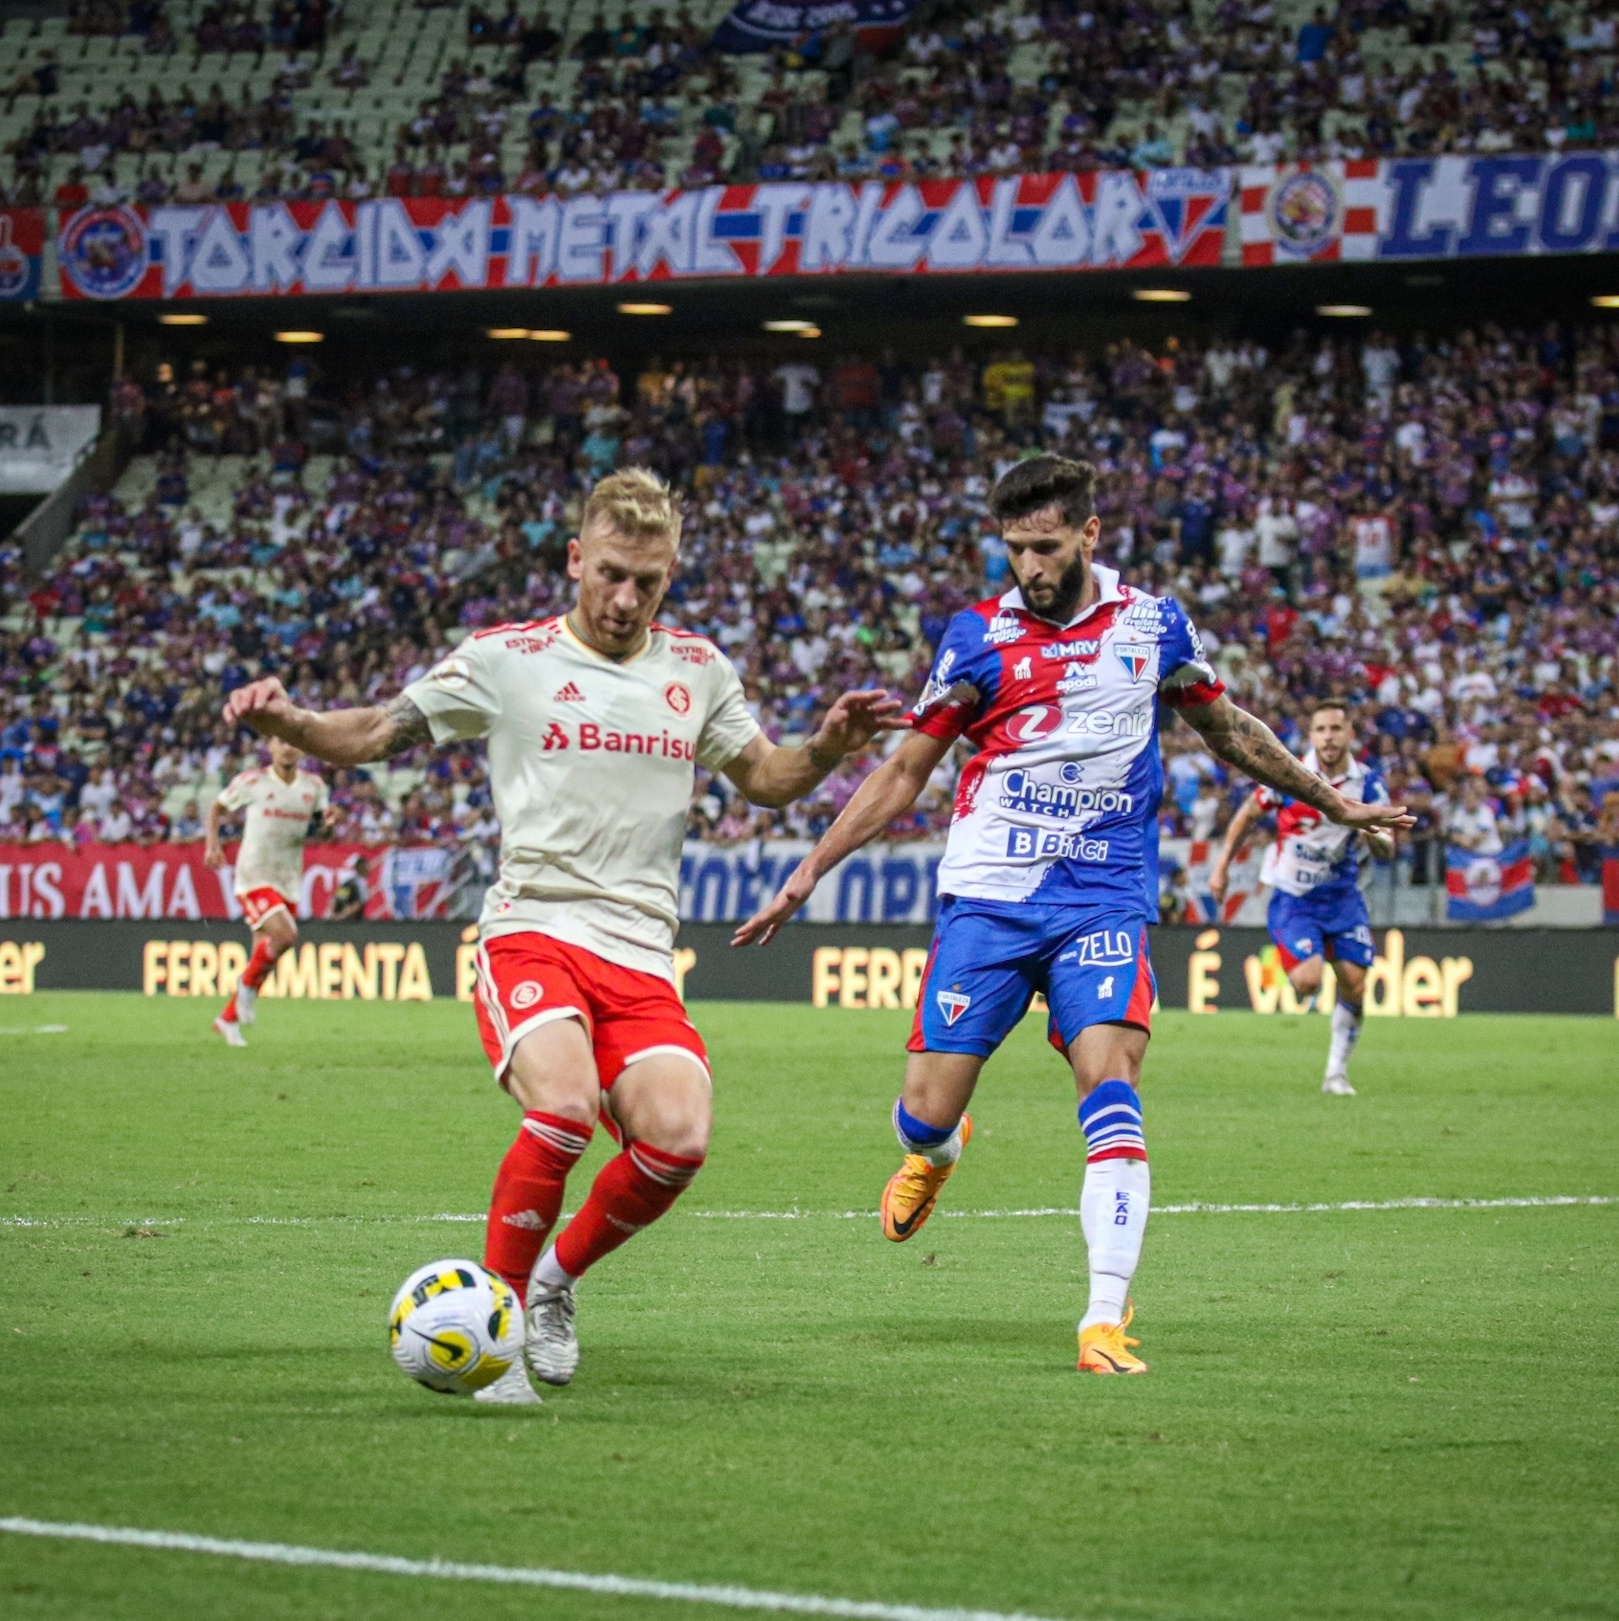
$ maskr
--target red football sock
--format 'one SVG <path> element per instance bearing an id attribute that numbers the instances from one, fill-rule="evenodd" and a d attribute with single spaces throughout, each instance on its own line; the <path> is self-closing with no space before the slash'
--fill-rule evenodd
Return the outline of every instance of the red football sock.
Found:
<path id="1" fill-rule="evenodd" d="M 240 978 L 240 982 L 249 988 L 257 990 L 268 975 L 276 958 L 265 938 L 261 937 L 256 940 L 249 961 Z"/>
<path id="2" fill-rule="evenodd" d="M 590 1143 L 593 1127 L 535 1110 L 525 1114 L 520 1132 L 503 1160 L 495 1181 L 487 1224 L 484 1266 L 504 1279 L 524 1299 L 530 1271 L 559 1214 L 567 1176 Z"/>
<path id="3" fill-rule="evenodd" d="M 586 1202 L 564 1230 L 556 1245 L 556 1263 L 574 1279 L 634 1234 L 666 1213 L 700 1170 L 704 1160 L 673 1155 L 640 1142 L 634 1142 L 605 1165 L 596 1178 Z"/>

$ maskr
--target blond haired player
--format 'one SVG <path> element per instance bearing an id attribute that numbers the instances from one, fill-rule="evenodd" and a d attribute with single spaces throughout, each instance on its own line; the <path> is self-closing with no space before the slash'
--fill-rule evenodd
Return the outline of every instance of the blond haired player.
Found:
<path id="1" fill-rule="evenodd" d="M 578 1364 L 573 1285 L 590 1266 L 665 1213 L 703 1165 L 712 1122 L 708 1054 L 675 989 L 672 961 L 682 840 L 698 765 L 724 773 L 751 803 L 779 807 L 811 791 L 843 758 L 900 721 L 901 705 L 879 690 L 840 696 L 805 747 L 773 745 L 750 715 L 736 670 L 712 642 L 653 621 L 677 565 L 681 518 L 672 493 L 650 472 L 629 469 L 606 478 L 591 493 L 567 559 L 578 597 L 565 616 L 479 631 L 386 706 L 318 714 L 296 707 L 273 679 L 231 693 L 224 714 L 337 765 L 356 765 L 427 743 L 487 736 L 493 795 L 503 834 L 500 872 L 481 913 L 476 1004 L 481 1034 L 497 1079 L 524 1109 L 523 1124 L 494 1181 L 484 1262 L 525 1297 L 528 1369 L 544 1383 L 567 1384 Z M 621 1145 L 556 1243 L 548 1244 L 569 1172 L 587 1147 L 599 1117 Z M 520 1367 L 480 1396 L 512 1402 L 537 1400 Z"/>
<path id="2" fill-rule="evenodd" d="M 332 816 L 327 787 L 318 775 L 298 769 L 303 750 L 273 737 L 269 744 L 270 766 L 240 772 L 208 808 L 204 864 L 218 870 L 226 861 L 218 832 L 225 816 L 243 813 L 243 833 L 233 874 L 233 887 L 253 937 L 253 950 L 239 983 L 213 1027 L 231 1046 L 246 1047 L 241 1027 L 256 1022 L 256 994 L 277 959 L 297 941 L 296 906 L 302 880 L 304 848 L 311 820 L 318 815 L 329 822 Z"/>

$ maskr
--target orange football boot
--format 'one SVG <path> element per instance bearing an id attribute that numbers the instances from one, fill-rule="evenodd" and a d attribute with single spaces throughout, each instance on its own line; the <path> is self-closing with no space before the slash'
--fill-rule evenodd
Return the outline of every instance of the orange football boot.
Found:
<path id="1" fill-rule="evenodd" d="M 1133 1303 L 1127 1301 L 1124 1320 L 1117 1324 L 1097 1324 L 1079 1331 L 1078 1371 L 1105 1375 L 1118 1374 L 1145 1374 L 1149 1365 L 1134 1354 L 1130 1348 L 1139 1345 L 1139 1339 L 1127 1336 L 1126 1331 L 1133 1318 Z"/>
<path id="2" fill-rule="evenodd" d="M 920 1230 L 930 1216 L 940 1192 L 960 1160 L 937 1167 L 920 1154 L 908 1153 L 884 1189 L 879 1207 L 884 1236 L 893 1242 L 904 1242 Z M 970 1141 L 972 1130 L 971 1115 L 963 1114 L 960 1125 L 962 1149 Z"/>

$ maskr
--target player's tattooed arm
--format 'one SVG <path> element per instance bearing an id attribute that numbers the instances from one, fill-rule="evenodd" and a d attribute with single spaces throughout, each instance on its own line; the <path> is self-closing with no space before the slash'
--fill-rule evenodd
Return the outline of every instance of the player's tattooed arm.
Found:
<path id="1" fill-rule="evenodd" d="M 233 691 L 225 704 L 224 719 L 231 725 L 246 724 L 261 734 L 291 742 L 312 756 L 337 766 L 360 765 L 391 757 L 432 739 L 427 717 L 403 694 L 386 705 L 318 712 L 294 704 L 277 678 L 265 678 Z"/>
<path id="2" fill-rule="evenodd" d="M 1264 785 L 1315 808 L 1333 822 L 1353 827 L 1409 827 L 1415 823 L 1402 806 L 1365 804 L 1342 795 L 1290 753 L 1265 723 L 1237 706 L 1223 693 L 1211 703 L 1188 706 L 1177 711 L 1204 739 L 1214 754 Z"/>
<path id="3" fill-rule="evenodd" d="M 390 728 L 381 757 L 390 757 L 425 743 L 431 742 L 431 730 L 427 718 L 412 700 L 402 694 L 395 697 L 382 709 Z"/>

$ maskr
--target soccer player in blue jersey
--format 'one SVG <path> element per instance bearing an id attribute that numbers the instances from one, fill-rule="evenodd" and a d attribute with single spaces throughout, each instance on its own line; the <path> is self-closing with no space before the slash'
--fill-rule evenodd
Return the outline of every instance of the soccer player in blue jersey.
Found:
<path id="1" fill-rule="evenodd" d="M 1223 900 L 1229 881 L 1229 863 L 1255 824 L 1267 813 L 1276 813 L 1277 837 L 1266 853 L 1260 881 L 1273 889 L 1266 921 L 1294 992 L 1305 999 L 1316 995 L 1323 985 L 1325 963 L 1331 961 L 1336 985 L 1328 1063 L 1321 1090 L 1328 1095 L 1354 1096 L 1347 1067 L 1360 1033 L 1366 972 L 1375 957 L 1368 910 L 1358 884 L 1358 843 L 1357 830 L 1328 821 L 1311 805 L 1261 786 L 1248 798 L 1231 822 L 1208 883 L 1215 900 Z M 1332 700 L 1316 706 L 1309 721 L 1309 747 L 1302 763 L 1347 798 L 1370 804 L 1387 804 L 1389 796 L 1379 773 L 1354 757 L 1354 730 L 1344 704 Z M 1386 860 L 1393 852 L 1392 835 L 1375 829 L 1362 831 L 1375 856 Z"/>
<path id="2" fill-rule="evenodd" d="M 985 1062 L 1042 991 L 1050 1004 L 1049 1038 L 1073 1067 L 1088 1155 L 1079 1210 L 1090 1266 L 1090 1300 L 1079 1326 L 1080 1370 L 1105 1374 L 1146 1372 L 1129 1336 L 1128 1286 L 1137 1266 L 1149 1208 L 1150 1184 L 1138 1088 L 1155 993 L 1145 930 L 1158 909 L 1156 813 L 1164 783 L 1157 735 L 1162 704 L 1191 724 L 1220 758 L 1338 824 L 1355 828 L 1410 825 L 1402 808 L 1353 801 L 1295 759 L 1264 724 L 1231 704 L 1180 604 L 1138 592 L 1092 560 L 1100 537 L 1091 465 L 1044 454 L 1021 462 L 1000 479 L 989 496 L 1017 586 L 954 617 L 942 638 L 928 683 L 911 714 L 912 733 L 863 783 L 832 827 L 769 903 L 737 930 L 734 944 L 767 943 L 831 869 L 909 809 L 956 740 L 966 737 L 977 751 L 960 776 L 946 856 L 938 870 L 939 914 L 893 1120 L 905 1158 L 881 1197 L 884 1235 L 901 1242 L 920 1231 L 972 1134 L 966 1108 Z"/>

